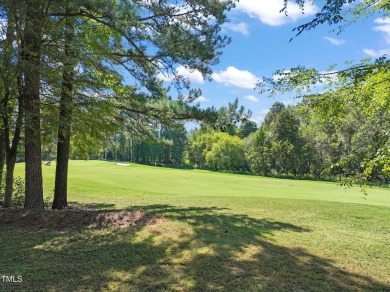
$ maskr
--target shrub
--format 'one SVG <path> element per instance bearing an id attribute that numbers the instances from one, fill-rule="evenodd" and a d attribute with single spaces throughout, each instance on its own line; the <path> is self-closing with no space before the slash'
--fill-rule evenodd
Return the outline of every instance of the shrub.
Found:
<path id="1" fill-rule="evenodd" d="M 13 189 L 12 202 L 14 206 L 22 206 L 24 205 L 25 195 L 25 183 L 24 179 L 18 176 L 14 178 Z M 2 177 L 0 195 L 0 201 L 2 202 L 4 201 L 5 189 L 5 177 Z"/>
<path id="2" fill-rule="evenodd" d="M 242 171 L 246 169 L 245 147 L 242 143 L 241 139 L 235 136 L 223 135 L 218 141 L 214 143 L 211 150 L 207 153 L 206 158 L 206 162 L 208 167 L 213 170 L 236 171 Z"/>

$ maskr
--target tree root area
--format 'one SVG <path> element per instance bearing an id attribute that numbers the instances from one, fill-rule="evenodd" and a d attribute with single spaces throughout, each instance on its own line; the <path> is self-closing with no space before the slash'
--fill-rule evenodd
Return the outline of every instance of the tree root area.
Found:
<path id="1" fill-rule="evenodd" d="M 0 227 L 5 228 L 25 228 L 31 230 L 40 230 L 44 229 L 51 230 L 61 230 L 87 228 L 124 228 L 159 224 L 165 220 L 161 217 L 141 211 L 113 210 L 99 210 L 82 207 L 76 205 L 72 205 L 61 211 L 45 210 L 33 210 L 18 208 L 0 208 Z"/>

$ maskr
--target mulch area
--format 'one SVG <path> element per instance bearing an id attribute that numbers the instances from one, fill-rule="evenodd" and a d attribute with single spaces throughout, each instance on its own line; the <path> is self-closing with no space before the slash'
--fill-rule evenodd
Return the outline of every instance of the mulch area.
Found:
<path id="1" fill-rule="evenodd" d="M 124 228 L 151 225 L 159 224 L 165 221 L 163 218 L 153 214 L 146 213 L 142 211 L 112 210 L 102 210 L 90 209 L 76 205 L 72 205 L 61 211 L 45 210 L 31 210 L 20 208 L 0 208 L 0 228 L 25 228 L 31 231 L 44 229 L 49 230 L 62 230 L 86 228 Z"/>

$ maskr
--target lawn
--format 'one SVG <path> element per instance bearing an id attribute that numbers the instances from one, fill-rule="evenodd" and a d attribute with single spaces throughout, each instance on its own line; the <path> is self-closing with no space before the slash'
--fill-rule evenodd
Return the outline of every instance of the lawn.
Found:
<path id="1" fill-rule="evenodd" d="M 72 229 L 68 230 L 15 228 L 0 224 L 0 275 L 22 275 L 23 281 L 19 283 L 0 283 L 0 290 L 14 291 L 97 291 L 101 290 L 124 291 L 340 291 L 390 291 L 390 189 L 370 188 L 368 197 L 364 198 L 357 186 L 348 190 L 333 183 L 277 179 L 194 170 L 182 170 L 136 165 L 120 166 L 115 163 L 96 161 L 72 161 L 70 165 L 69 200 L 91 208 L 138 210 L 157 215 L 161 220 L 156 224 L 144 224 L 124 229 Z M 45 196 L 52 194 L 55 166 L 43 166 Z M 18 164 L 16 173 L 22 176 L 24 164 Z"/>

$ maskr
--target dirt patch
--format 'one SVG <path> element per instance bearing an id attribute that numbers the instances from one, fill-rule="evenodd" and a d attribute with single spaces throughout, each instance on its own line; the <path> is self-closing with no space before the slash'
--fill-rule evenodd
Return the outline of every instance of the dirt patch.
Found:
<path id="1" fill-rule="evenodd" d="M 0 209 L 0 227 L 5 228 L 26 228 L 30 230 L 39 230 L 43 229 L 56 230 L 62 230 L 82 228 L 123 228 L 139 226 L 153 225 L 162 223 L 164 219 L 158 216 L 140 211 L 114 210 L 95 210 L 73 205 L 62 211 L 42 210 L 29 210 L 20 208 Z"/>

